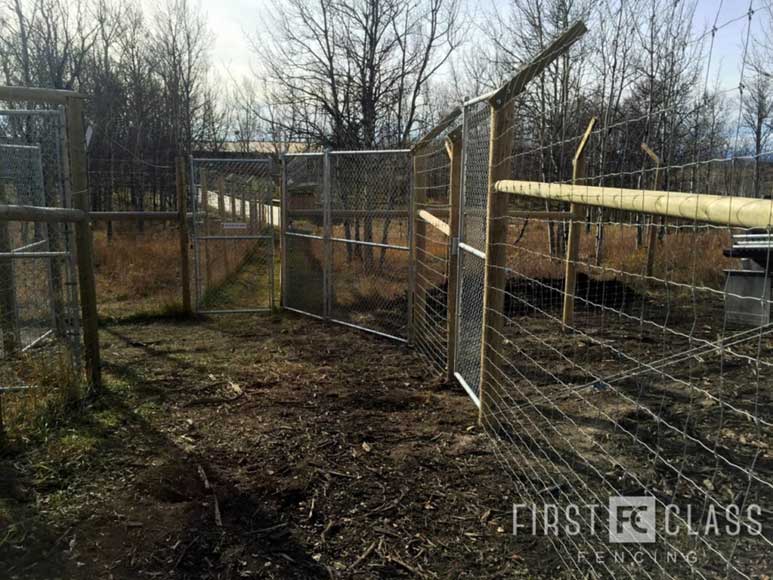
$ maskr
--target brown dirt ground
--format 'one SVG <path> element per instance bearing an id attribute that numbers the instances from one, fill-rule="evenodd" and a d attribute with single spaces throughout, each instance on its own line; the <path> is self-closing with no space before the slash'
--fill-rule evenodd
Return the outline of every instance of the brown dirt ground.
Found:
<path id="1" fill-rule="evenodd" d="M 293 315 L 223 317 L 201 321 L 155 320 L 111 324 L 102 328 L 103 354 L 109 393 L 65 423 L 50 426 L 46 437 L 0 459 L 0 577 L 21 579 L 96 578 L 480 578 L 555 577 L 557 561 L 534 540 L 511 536 L 512 481 L 503 473 L 478 427 L 473 405 L 459 388 L 447 386 L 427 375 L 424 365 L 413 352 L 390 341 Z"/>

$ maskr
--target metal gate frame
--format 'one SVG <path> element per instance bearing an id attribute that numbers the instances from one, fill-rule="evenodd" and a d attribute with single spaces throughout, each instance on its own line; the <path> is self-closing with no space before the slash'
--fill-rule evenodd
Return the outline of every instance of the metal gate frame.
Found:
<path id="1" fill-rule="evenodd" d="M 194 255 L 194 278 L 195 300 L 194 310 L 198 314 L 229 314 L 262 313 L 273 311 L 275 304 L 275 228 L 272 195 L 263 200 L 261 212 L 269 208 L 268 234 L 242 235 L 229 236 L 225 235 L 209 235 L 200 231 L 202 224 L 199 211 L 198 184 L 196 180 L 196 164 L 230 164 L 241 163 L 267 167 L 266 176 L 272 177 L 274 165 L 273 159 L 211 158 L 197 158 L 190 156 L 190 191 L 192 212 Z M 265 240 L 270 247 L 270 251 L 267 256 L 268 262 L 269 303 L 267 307 L 223 309 L 202 309 L 201 304 L 203 298 L 202 285 L 202 278 L 200 266 L 200 247 L 202 243 L 215 240 L 232 241 L 245 240 Z"/>
<path id="2" fill-rule="evenodd" d="M 411 184 L 408 202 L 408 208 L 412 207 L 414 194 L 410 174 L 410 149 L 369 150 L 351 150 L 333 151 L 328 149 L 323 152 L 309 153 L 285 154 L 282 159 L 282 194 L 281 205 L 282 209 L 281 226 L 281 281 L 282 307 L 287 310 L 345 326 L 404 343 L 408 343 L 408 337 L 401 337 L 337 318 L 333 314 L 333 268 L 332 245 L 339 242 L 405 252 L 411 254 L 410 242 L 413 238 L 413 219 L 407 219 L 407 237 L 410 245 L 400 245 L 336 237 L 332 236 L 332 224 L 331 157 L 342 155 L 369 155 L 406 154 L 406 176 Z M 322 235 L 293 232 L 288 229 L 288 215 L 290 196 L 288 190 L 287 161 L 292 158 L 321 157 L 323 161 L 323 175 L 320 205 L 322 216 Z M 288 238 L 302 238 L 321 241 L 323 245 L 322 291 L 322 314 L 316 314 L 288 304 Z M 406 322 L 406 328 L 410 328 L 412 313 L 411 279 L 413 275 L 413 264 L 408 260 L 408 276 Z M 406 216 L 410 216 L 410 209 L 406 209 Z"/>
<path id="3" fill-rule="evenodd" d="M 473 369 L 473 376 L 465 377 L 460 363 L 462 359 L 460 355 L 463 345 L 465 306 L 472 307 L 472 300 L 465 301 L 465 262 L 470 257 L 483 261 L 483 269 L 485 273 L 486 252 L 471 245 L 467 235 L 467 216 L 471 194 L 468 181 L 469 173 L 469 154 L 472 148 L 470 143 L 469 118 L 468 108 L 482 105 L 477 102 L 471 102 L 462 107 L 463 146 L 461 176 L 461 187 L 459 208 L 458 239 L 455 245 L 458 252 L 457 270 L 456 309 L 456 320 L 455 329 L 458 337 L 454 342 L 455 349 L 453 374 L 478 408 L 481 406 L 479 394 L 480 390 L 480 373 L 481 359 L 477 360 L 477 369 Z M 473 353 L 479 356 L 483 331 L 482 322 L 478 330 L 481 334 L 479 343 Z M 484 205 L 483 214 L 483 244 L 485 249 L 485 219 L 486 213 Z M 485 103 L 485 108 L 490 118 L 491 113 L 489 105 Z M 481 300 L 481 321 L 484 316 L 483 305 Z M 484 194 L 488 196 L 488 186 Z M 486 147 L 486 155 L 488 158 L 488 147 Z"/>

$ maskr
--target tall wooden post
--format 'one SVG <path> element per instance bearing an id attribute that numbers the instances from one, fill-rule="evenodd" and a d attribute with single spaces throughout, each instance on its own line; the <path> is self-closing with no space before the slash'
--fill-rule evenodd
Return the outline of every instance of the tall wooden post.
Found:
<path id="1" fill-rule="evenodd" d="M 11 356 L 17 353 L 19 345 L 15 280 L 13 260 L 9 258 L 0 258 L 0 331 L 2 335 L 3 352 L 5 356 Z M 0 221 L 0 252 L 10 253 L 12 249 L 8 221 Z M 0 204 L 8 203 L 3 184 L 0 182 Z"/>
<path id="2" fill-rule="evenodd" d="M 282 157 L 280 196 L 280 221 L 279 225 L 280 231 L 280 307 L 287 307 L 287 295 L 288 282 L 287 275 L 287 264 L 289 257 L 289 253 L 287 245 L 287 228 L 288 220 L 287 216 L 288 210 L 289 196 L 287 190 L 287 161 L 286 157 Z"/>
<path id="3" fill-rule="evenodd" d="M 181 268 L 182 302 L 183 313 L 187 315 L 191 315 L 191 291 L 189 248 L 189 240 L 187 216 L 187 206 L 188 192 L 186 178 L 185 158 L 179 155 L 176 159 L 176 175 L 178 219 L 180 250 Z"/>
<path id="4" fill-rule="evenodd" d="M 486 219 L 486 254 L 484 280 L 483 324 L 481 350 L 481 369 L 479 398 L 480 402 L 479 422 L 486 426 L 498 405 L 496 392 L 502 383 L 501 369 L 505 364 L 501 357 L 503 343 L 502 336 L 504 325 L 504 294 L 506 278 L 508 218 L 509 194 L 496 193 L 495 184 L 497 180 L 510 178 L 512 141 L 512 126 L 514 107 L 513 98 L 503 102 L 495 99 L 491 103 L 488 193 Z"/>
<path id="5" fill-rule="evenodd" d="M 657 239 L 657 229 L 655 217 L 652 216 L 649 221 L 649 227 L 647 248 L 646 271 L 646 276 L 649 277 L 653 276 Z M 652 159 L 655 164 L 654 182 L 652 188 L 654 190 L 659 190 L 660 166 L 660 159 L 650 147 L 645 143 L 641 143 L 642 150 Z"/>
<path id="6" fill-rule="evenodd" d="M 566 252 L 564 292 L 562 323 L 565 331 L 573 324 L 576 283 L 577 263 L 579 253 L 579 239 L 582 221 L 585 217 L 586 209 L 583 205 L 572 203 L 570 207 L 570 220 Z M 596 121 L 595 116 L 590 121 L 576 151 L 572 162 L 573 166 L 572 185 L 576 184 L 577 179 L 584 177 L 585 173 L 583 152 Z"/>
<path id="7" fill-rule="evenodd" d="M 76 223 L 75 230 L 83 334 L 86 371 L 92 392 L 100 392 L 102 387 L 100 348 L 98 330 L 98 319 L 93 252 L 93 234 L 90 221 L 84 220 Z M 85 134 L 83 119 L 83 100 L 79 98 L 68 98 L 66 102 L 68 155 L 70 163 L 70 177 L 73 205 L 85 212 L 92 210 L 88 186 Z"/>
<path id="8" fill-rule="evenodd" d="M 447 381 L 452 382 L 455 376 L 456 348 L 458 340 L 458 323 L 457 316 L 459 251 L 458 247 L 461 199 L 462 155 L 463 151 L 462 130 L 460 126 L 448 136 L 446 143 L 450 159 L 450 176 L 449 199 L 450 212 L 449 217 L 450 232 L 448 250 L 448 294 L 447 298 L 448 320 Z"/>

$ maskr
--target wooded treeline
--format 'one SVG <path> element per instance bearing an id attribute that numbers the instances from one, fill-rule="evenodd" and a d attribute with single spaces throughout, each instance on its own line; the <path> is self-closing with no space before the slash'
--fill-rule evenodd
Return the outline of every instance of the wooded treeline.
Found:
<path id="1" fill-rule="evenodd" d="M 89 163 L 95 207 L 109 209 L 113 206 L 113 191 L 131 198 L 129 204 L 141 210 L 149 198 L 162 208 L 174 202 L 174 158 L 203 145 L 217 149 L 226 139 L 227 117 L 214 87 L 209 60 L 210 37 L 204 16 L 195 3 L 188 0 L 170 0 L 160 3 L 157 9 L 143 11 L 140 3 L 105 0 L 9 0 L 0 6 L 0 82 L 9 85 L 32 86 L 77 90 L 89 96 L 86 105 L 87 123 L 93 131 L 89 147 Z M 17 108 L 27 104 L 14 103 Z"/>
<path id="2" fill-rule="evenodd" d="M 566 55 L 556 61 L 532 85 L 518 106 L 515 152 L 525 152 L 514 165 L 525 177 L 565 180 L 571 171 L 572 138 L 580 135 L 590 116 L 600 117 L 588 169 L 594 175 L 627 175 L 631 185 L 644 178 L 641 169 L 648 163 L 639 147 L 646 142 L 666 166 L 746 155 L 753 174 L 752 195 L 769 195 L 765 172 L 773 127 L 771 10 L 746 13 L 747 7 L 729 3 L 716 18 L 695 0 L 521 0 L 482 2 L 467 0 L 297 0 L 259 4 L 244 18 L 254 20 L 253 73 L 241 79 L 211 66 L 214 33 L 197 0 L 163 0 L 157 7 L 118 0 L 4 0 L 0 5 L 0 83 L 74 89 L 88 94 L 87 123 L 94 129 L 88 158 L 98 194 L 96 203 L 110 208 L 117 187 L 140 209 L 148 189 L 158 191 L 172 174 L 173 156 L 196 150 L 249 149 L 253 140 L 266 139 L 275 143 L 274 153 L 282 153 L 291 141 L 308 147 L 345 149 L 405 147 L 413 142 L 455 104 L 499 85 L 578 17 L 586 21 L 591 32 Z M 669 188 L 677 177 L 681 186 L 701 176 L 664 172 L 661 185 Z M 732 34 L 738 47 L 732 55 L 720 53 L 714 41 Z"/>

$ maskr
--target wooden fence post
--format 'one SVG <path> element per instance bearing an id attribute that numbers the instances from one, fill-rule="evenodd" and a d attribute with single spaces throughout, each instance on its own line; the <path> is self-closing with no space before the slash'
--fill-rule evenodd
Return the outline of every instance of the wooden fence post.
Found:
<path id="1" fill-rule="evenodd" d="M 446 143 L 450 158 L 449 218 L 450 232 L 448 243 L 448 290 L 447 302 L 448 314 L 447 379 L 449 383 L 455 380 L 456 348 L 458 337 L 457 310 L 458 293 L 459 231 L 461 197 L 462 155 L 463 151 L 462 128 L 458 127 L 447 138 Z"/>
<path id="2" fill-rule="evenodd" d="M 98 320 L 93 251 L 93 234 L 90 220 L 83 220 L 76 223 L 75 232 L 83 334 L 86 371 L 92 392 L 100 392 L 102 387 L 100 348 L 98 330 Z M 79 98 L 68 98 L 66 103 L 68 155 L 70 163 L 70 180 L 74 207 L 86 212 L 91 210 L 87 170 L 85 130 L 83 122 L 83 100 Z"/>
<path id="3" fill-rule="evenodd" d="M 185 161 L 184 157 L 178 156 L 176 160 L 176 176 L 178 215 L 179 238 L 180 246 L 181 270 L 182 302 L 183 314 L 190 315 L 192 311 L 191 307 L 189 245 L 189 241 L 187 215 L 187 203 L 188 195 Z"/>
<path id="4" fill-rule="evenodd" d="M 513 98 L 504 103 L 492 102 L 491 107 L 486 225 L 486 254 L 484 280 L 483 322 L 481 351 L 481 369 L 479 397 L 480 402 L 479 423 L 486 425 L 498 406 L 494 393 L 502 381 L 500 370 L 503 364 L 494 362 L 500 359 L 503 345 L 502 334 L 504 326 L 504 293 L 506 280 L 508 217 L 509 195 L 496 192 L 494 185 L 498 180 L 509 177 L 511 168 L 512 126 L 514 107 Z"/>
<path id="5" fill-rule="evenodd" d="M 287 307 L 287 299 L 286 295 L 288 285 L 287 270 L 289 254 L 287 244 L 287 238 L 286 234 L 288 221 L 287 218 L 289 198 L 287 191 L 287 160 L 283 155 L 282 160 L 280 194 L 280 221 L 279 225 L 280 231 L 280 307 Z"/>
<path id="6" fill-rule="evenodd" d="M 562 322 L 565 331 L 572 325 L 574 316 L 574 302 L 576 286 L 576 275 L 577 271 L 576 264 L 579 253 L 579 237 L 581 229 L 581 222 L 585 217 L 586 207 L 580 204 L 572 203 L 570 207 L 570 220 L 566 252 L 564 291 Z M 596 118 L 594 116 L 590 121 L 575 153 L 573 160 L 572 184 L 575 185 L 578 178 L 584 177 L 585 172 L 583 155 L 585 147 L 596 122 Z"/>
<path id="7" fill-rule="evenodd" d="M 0 261 L 0 332 L 2 332 L 2 344 L 5 357 L 16 354 L 20 346 L 18 335 L 16 291 L 13 259 L 3 257 Z M 12 249 L 8 222 L 0 220 L 0 252 L 10 253 Z M 4 185 L 0 182 L 0 204 L 8 203 L 4 189 Z"/>
<path id="8" fill-rule="evenodd" d="M 651 215 L 649 227 L 647 248 L 646 271 L 646 276 L 649 277 L 653 276 L 657 241 L 657 229 L 655 217 Z M 642 150 L 654 161 L 655 165 L 654 183 L 652 189 L 659 190 L 660 166 L 660 159 L 650 147 L 645 143 L 641 143 Z"/>

